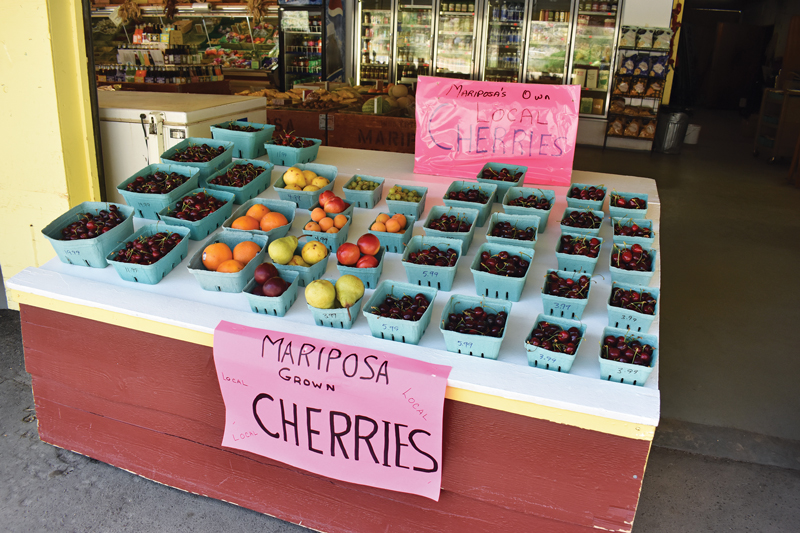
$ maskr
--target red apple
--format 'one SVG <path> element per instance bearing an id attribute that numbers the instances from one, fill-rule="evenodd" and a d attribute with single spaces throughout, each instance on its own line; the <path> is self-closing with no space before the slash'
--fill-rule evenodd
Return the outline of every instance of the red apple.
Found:
<path id="1" fill-rule="evenodd" d="M 278 276 L 269 279 L 263 284 L 262 289 L 264 296 L 273 297 L 281 296 L 285 292 L 288 287 L 288 285 L 284 279 Z"/>
<path id="2" fill-rule="evenodd" d="M 336 254 L 339 263 L 346 266 L 351 266 L 356 264 L 361 256 L 360 248 L 355 244 L 346 242 L 339 247 Z"/>
<path id="3" fill-rule="evenodd" d="M 358 247 L 362 253 L 368 255 L 373 256 L 377 254 L 380 248 L 380 241 L 377 236 L 371 233 L 368 233 L 363 235 L 358 239 L 357 243 Z"/>
<path id="4" fill-rule="evenodd" d="M 254 277 L 257 285 L 263 285 L 267 280 L 280 275 L 276 267 L 271 263 L 265 262 L 255 268 Z"/>
<path id="5" fill-rule="evenodd" d="M 348 206 L 343 199 L 335 196 L 327 201 L 324 207 L 324 211 L 328 213 L 334 213 L 334 214 L 343 212 Z"/>
<path id="6" fill-rule="evenodd" d="M 320 206 L 324 208 L 327 203 L 331 198 L 335 198 L 336 197 L 334 193 L 330 190 L 326 190 L 321 193 L 319 199 Z"/>
<path id="7" fill-rule="evenodd" d="M 379 261 L 375 256 L 371 255 L 365 255 L 360 258 L 356 264 L 356 268 L 374 268 L 379 265 Z"/>

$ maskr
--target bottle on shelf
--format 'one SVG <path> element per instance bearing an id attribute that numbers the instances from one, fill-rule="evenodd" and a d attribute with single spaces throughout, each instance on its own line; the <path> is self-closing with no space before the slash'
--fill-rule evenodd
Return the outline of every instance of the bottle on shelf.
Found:
<path id="1" fill-rule="evenodd" d="M 508 7 L 505 1 L 501 4 L 500 11 L 500 21 L 503 22 L 507 22 L 508 20 Z"/>

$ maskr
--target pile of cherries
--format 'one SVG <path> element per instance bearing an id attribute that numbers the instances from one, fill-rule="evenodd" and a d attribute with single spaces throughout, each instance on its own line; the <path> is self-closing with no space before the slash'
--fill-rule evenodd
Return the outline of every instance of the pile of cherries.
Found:
<path id="1" fill-rule="evenodd" d="M 508 205 L 529 208 L 533 208 L 543 210 L 548 210 L 552 207 L 552 203 L 546 198 L 544 196 L 540 197 L 533 195 L 528 195 L 530 196 L 516 198 L 510 201 Z"/>
<path id="2" fill-rule="evenodd" d="M 522 172 L 517 172 L 516 174 L 512 174 L 510 170 L 506 168 L 502 168 L 500 171 L 496 171 L 490 168 L 485 168 L 482 172 L 480 178 L 485 179 L 508 182 L 517 182 L 522 176 Z"/>
<path id="3" fill-rule="evenodd" d="M 298 137 L 290 133 L 284 131 L 274 135 L 273 140 L 275 145 L 297 148 L 306 148 L 314 145 L 313 141 L 309 139 Z"/>
<path id="4" fill-rule="evenodd" d="M 585 200 L 592 200 L 596 201 L 603 200 L 605 196 L 605 190 L 592 186 L 586 188 L 572 187 L 568 195 L 569 198 Z"/>
<path id="5" fill-rule="evenodd" d="M 263 131 L 263 128 L 256 128 L 252 126 L 248 125 L 240 125 L 234 122 L 232 122 L 222 125 L 222 128 L 227 129 L 232 131 L 251 132 Z"/>
<path id="6" fill-rule="evenodd" d="M 134 181 L 126 185 L 126 190 L 131 192 L 155 194 L 165 194 L 177 188 L 187 181 L 190 177 L 174 172 L 169 173 L 158 171 L 153 174 L 149 174 L 145 176 L 137 176 Z"/>
<path id="7" fill-rule="evenodd" d="M 630 225 L 626 225 L 618 223 L 614 223 L 614 235 L 628 236 L 633 237 L 641 237 L 648 238 L 652 237 L 652 231 L 650 228 L 639 226 L 635 221 Z"/>
<path id="8" fill-rule="evenodd" d="M 618 248 L 616 245 L 611 255 L 611 266 L 631 271 L 643 271 L 647 272 L 652 271 L 652 256 L 648 251 L 644 250 L 642 246 L 638 244 L 634 244 L 629 248 Z"/>
<path id="9" fill-rule="evenodd" d="M 575 237 L 568 235 L 562 235 L 560 239 L 559 246 L 556 252 L 572 255 L 581 255 L 593 258 L 598 257 L 601 245 L 600 240 L 596 238 L 584 237 Z"/>
<path id="10" fill-rule="evenodd" d="M 429 225 L 429 228 L 439 231 L 446 232 L 459 232 L 464 233 L 469 232 L 471 225 L 464 219 L 462 219 L 454 215 L 443 215 L 437 219 L 432 220 Z"/>
<path id="11" fill-rule="evenodd" d="M 530 337 L 526 342 L 529 344 L 549 351 L 571 355 L 575 354 L 579 343 L 581 339 L 580 334 L 580 330 L 576 327 L 571 327 L 567 329 L 563 329 L 559 326 L 545 321 L 540 321 L 533 330 Z"/>
<path id="12" fill-rule="evenodd" d="M 587 229 L 596 229 L 600 227 L 602 223 L 602 218 L 595 215 L 589 211 L 572 211 L 560 222 L 564 226 L 575 227 Z"/>
<path id="13" fill-rule="evenodd" d="M 534 241 L 536 234 L 536 229 L 532 227 L 528 227 L 524 230 L 516 228 L 510 222 L 504 221 L 506 222 L 497 222 L 490 232 L 491 236 L 520 240 Z"/>
<path id="14" fill-rule="evenodd" d="M 497 337 L 502 337 L 508 314 L 504 311 L 493 313 L 479 306 L 473 308 L 467 309 L 460 313 L 450 313 L 447 318 L 444 328 L 446 330 L 464 334 Z"/>
<path id="15" fill-rule="evenodd" d="M 183 149 L 178 151 L 170 157 L 170 160 L 180 162 L 198 163 L 210 161 L 222 154 L 226 149 L 222 146 L 215 148 L 205 144 L 201 145 L 191 145 Z"/>
<path id="16" fill-rule="evenodd" d="M 430 304 L 426 296 L 422 293 L 418 293 L 413 297 L 405 295 L 400 298 L 392 295 L 387 295 L 382 303 L 378 306 L 372 306 L 370 313 L 386 318 L 398 319 L 409 321 L 419 321 L 423 316 Z"/>
<path id="17" fill-rule="evenodd" d="M 647 205 L 646 201 L 637 197 L 634 197 L 628 200 L 621 196 L 612 193 L 610 200 L 610 205 L 621 208 L 632 209 L 646 209 Z"/>
<path id="18" fill-rule="evenodd" d="M 565 278 L 560 277 L 557 272 L 551 272 L 546 278 L 544 289 L 545 294 L 572 299 L 585 299 L 588 297 L 590 277 L 585 275 L 581 276 L 577 281 L 569 277 Z"/>
<path id="19" fill-rule="evenodd" d="M 182 220 L 197 221 L 202 219 L 214 212 L 223 206 L 225 202 L 201 191 L 192 195 L 185 196 L 175 204 L 173 210 L 168 215 Z"/>
<path id="20" fill-rule="evenodd" d="M 447 199 L 468 202 L 485 204 L 490 199 L 488 195 L 479 189 L 464 189 L 466 190 L 454 191 L 450 191 L 447 195 Z"/>
<path id="21" fill-rule="evenodd" d="M 455 267 L 459 256 L 457 251 L 451 248 L 445 250 L 441 250 L 434 245 L 429 248 L 410 253 L 407 262 L 422 265 L 445 267 Z"/>
<path id="22" fill-rule="evenodd" d="M 505 251 L 492 255 L 487 251 L 481 252 L 479 270 L 485 272 L 496 275 L 508 277 L 515 277 L 519 278 L 525 276 L 529 266 L 529 262 L 519 256 L 512 255 Z"/>
<path id="23" fill-rule="evenodd" d="M 113 260 L 125 263 L 134 263 L 142 265 L 150 265 L 156 262 L 166 255 L 179 244 L 182 238 L 181 234 L 168 232 L 160 232 L 150 236 L 141 236 L 134 240 L 127 242 L 124 249 L 118 251 Z"/>
<path id="24" fill-rule="evenodd" d="M 260 174 L 265 170 L 261 167 L 257 167 L 251 163 L 239 164 L 233 166 L 225 173 L 217 176 L 209 181 L 211 184 L 234 187 L 242 187 L 251 182 Z"/>
<path id="25" fill-rule="evenodd" d="M 118 210 L 117 205 L 110 205 L 108 211 L 104 210 L 99 211 L 97 215 L 93 215 L 89 213 L 84 213 L 78 214 L 79 220 L 70 224 L 61 230 L 61 240 L 70 240 L 91 239 L 109 231 L 124 221 L 124 216 Z"/>
<path id="26" fill-rule="evenodd" d="M 610 305 L 634 311 L 639 313 L 651 315 L 655 315 L 656 298 L 646 291 L 628 290 L 621 288 L 616 288 L 612 291 Z"/>
<path id="27" fill-rule="evenodd" d="M 653 347 L 628 337 L 610 335 L 604 338 L 601 350 L 601 358 L 626 363 L 630 363 L 648 367 L 652 364 Z"/>

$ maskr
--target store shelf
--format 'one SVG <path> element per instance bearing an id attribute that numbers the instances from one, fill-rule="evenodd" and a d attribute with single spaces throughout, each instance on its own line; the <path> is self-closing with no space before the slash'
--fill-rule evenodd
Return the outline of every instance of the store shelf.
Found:
<path id="1" fill-rule="evenodd" d="M 473 12 L 464 12 L 444 11 L 440 11 L 439 13 L 440 17 L 457 16 L 473 17 L 476 14 Z"/>
<path id="2" fill-rule="evenodd" d="M 671 51 L 668 49 L 642 48 L 630 47 L 625 47 L 619 46 L 618 49 L 621 50 L 632 51 L 630 50 L 637 51 L 647 52 L 664 53 L 668 53 Z"/>
<path id="3" fill-rule="evenodd" d="M 616 19 L 618 12 L 616 11 L 605 12 L 597 11 L 579 11 L 578 14 L 581 15 L 596 16 L 615 17 Z"/>

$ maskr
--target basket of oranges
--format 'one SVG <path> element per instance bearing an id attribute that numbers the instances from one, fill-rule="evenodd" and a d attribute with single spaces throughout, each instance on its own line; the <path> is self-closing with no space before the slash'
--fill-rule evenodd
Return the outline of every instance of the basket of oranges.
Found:
<path id="1" fill-rule="evenodd" d="M 283 237 L 289 233 L 295 217 L 296 206 L 293 202 L 275 199 L 255 198 L 243 203 L 222 226 L 223 231 L 245 231 L 266 236 L 273 240 Z"/>
<path id="2" fill-rule="evenodd" d="M 387 252 L 396 253 L 403 253 L 405 247 L 411 239 L 415 220 L 414 216 L 397 213 L 391 215 L 384 213 L 380 213 L 374 221 L 370 224 L 369 232 L 377 236 L 381 244 L 385 248 Z"/>
<path id="3" fill-rule="evenodd" d="M 248 232 L 240 232 L 226 231 L 218 234 L 207 242 L 191 259 L 188 266 L 189 271 L 194 275 L 203 290 L 237 293 L 241 292 L 254 275 L 256 267 L 263 262 L 269 237 Z"/>

